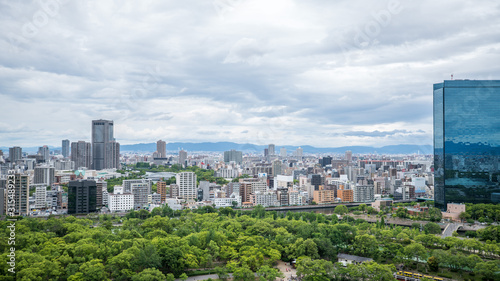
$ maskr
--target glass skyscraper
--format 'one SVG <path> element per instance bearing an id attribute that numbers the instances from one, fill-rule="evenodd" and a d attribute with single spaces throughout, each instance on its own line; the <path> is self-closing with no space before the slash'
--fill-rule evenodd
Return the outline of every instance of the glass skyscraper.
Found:
<path id="1" fill-rule="evenodd" d="M 447 80 L 442 83 L 434 84 L 434 164 L 435 204 L 437 208 L 446 209 L 446 203 L 500 203 L 500 173 L 499 169 L 500 153 L 500 80 Z"/>

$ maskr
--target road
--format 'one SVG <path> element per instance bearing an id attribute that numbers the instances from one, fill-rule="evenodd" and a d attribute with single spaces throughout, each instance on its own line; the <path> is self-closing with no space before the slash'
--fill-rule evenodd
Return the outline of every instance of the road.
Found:
<path id="1" fill-rule="evenodd" d="M 443 231 L 441 239 L 442 238 L 451 237 L 453 234 L 453 232 L 457 231 L 459 227 L 463 225 L 464 224 L 458 223 L 451 223 L 446 226 L 444 231 Z"/>

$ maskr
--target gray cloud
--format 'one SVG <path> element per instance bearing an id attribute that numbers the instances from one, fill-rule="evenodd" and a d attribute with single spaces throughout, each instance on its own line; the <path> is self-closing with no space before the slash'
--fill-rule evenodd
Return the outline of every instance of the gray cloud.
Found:
<path id="1" fill-rule="evenodd" d="M 89 139 L 91 119 L 106 118 L 116 120 L 116 138 L 124 143 L 146 142 L 161 139 L 172 141 L 225 141 L 325 146 L 354 144 L 378 145 L 382 137 L 387 144 L 402 143 L 429 144 L 432 138 L 432 85 L 450 77 L 476 79 L 499 79 L 500 66 L 491 62 L 500 60 L 499 45 L 500 7 L 497 1 L 408 1 L 326 1 L 322 0 L 236 1 L 109 1 L 62 1 L 52 10 L 37 1 L 17 1 L 0 3 L 0 81 L 0 111 L 2 115 L 0 142 L 6 145 L 59 145 L 61 139 Z M 23 131 L 11 131 L 18 124 L 23 124 Z M 46 14 L 45 22 L 33 16 Z M 396 3 L 399 8 L 395 13 L 390 3 Z"/>

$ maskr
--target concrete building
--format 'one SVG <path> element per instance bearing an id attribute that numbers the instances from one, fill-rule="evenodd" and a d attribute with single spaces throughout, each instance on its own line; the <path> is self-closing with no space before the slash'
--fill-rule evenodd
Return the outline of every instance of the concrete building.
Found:
<path id="1" fill-rule="evenodd" d="M 77 142 L 72 142 L 71 145 L 71 160 L 74 161 L 76 169 L 85 168 L 91 169 L 92 165 L 92 152 L 91 143 L 83 141 L 79 141 Z"/>
<path id="2" fill-rule="evenodd" d="M 313 201 L 317 203 L 317 204 L 321 204 L 334 203 L 336 198 L 335 195 L 335 190 L 328 190 L 321 189 L 317 190 L 314 190 L 313 193 Z"/>
<path id="3" fill-rule="evenodd" d="M 17 216 L 24 216 L 28 215 L 29 207 L 29 176 L 23 174 L 17 173 L 13 175 L 13 181 L 8 178 L 6 192 L 7 196 L 7 200 L 9 200 L 8 196 L 13 192 L 10 190 L 14 190 L 14 203 L 13 207 L 16 210 L 12 213 L 10 212 L 6 212 L 7 215 L 12 216 L 10 215 Z M 9 187 L 12 184 L 15 189 L 10 189 Z M 7 203 L 7 207 L 11 207 Z"/>
<path id="4" fill-rule="evenodd" d="M 187 200 L 191 199 L 193 200 L 197 198 L 197 178 L 195 173 L 193 172 L 182 172 L 177 174 L 176 175 L 176 183 L 179 187 L 179 198 L 181 198 Z"/>
<path id="5" fill-rule="evenodd" d="M 222 169 L 218 169 L 215 173 L 215 177 L 230 178 L 234 178 L 238 177 L 239 173 L 238 170 L 234 169 L 224 168 L 220 168 Z"/>
<path id="6" fill-rule="evenodd" d="M 151 193 L 151 182 L 149 181 L 143 181 L 145 182 L 141 182 L 131 183 L 130 186 L 131 192 L 134 196 L 134 208 L 137 209 L 142 209 L 147 203 L 148 205 L 148 197 Z"/>
<path id="7" fill-rule="evenodd" d="M 242 162 L 242 153 L 241 151 L 231 150 L 229 151 L 225 151 L 224 154 L 224 162 L 227 163 L 234 162 L 238 164 L 241 164 Z"/>
<path id="8" fill-rule="evenodd" d="M 353 190 L 351 189 L 338 189 L 337 192 L 337 197 L 343 202 L 352 202 L 354 201 Z"/>
<path id="9" fill-rule="evenodd" d="M 41 147 L 39 147 L 38 152 L 37 154 L 41 156 L 42 156 L 42 158 L 45 163 L 49 162 L 50 158 L 50 154 L 49 147 L 45 145 Z"/>
<path id="10" fill-rule="evenodd" d="M 66 139 L 64 140 L 62 140 L 62 150 L 61 152 L 64 158 L 65 158 L 69 157 L 70 153 L 70 141 Z"/>
<path id="11" fill-rule="evenodd" d="M 40 184 L 35 186 L 35 208 L 38 209 L 43 209 L 47 208 L 47 186 L 44 184 Z"/>
<path id="12" fill-rule="evenodd" d="M 373 202 L 374 200 L 374 186 L 372 185 L 355 185 L 353 188 L 353 198 L 354 202 Z"/>
<path id="13" fill-rule="evenodd" d="M 167 190 L 166 192 L 167 187 L 166 182 L 162 181 L 158 181 L 157 184 L 157 191 L 159 195 L 160 193 L 160 202 L 163 203 L 165 202 L 166 198 Z"/>
<path id="14" fill-rule="evenodd" d="M 9 159 L 11 163 L 13 163 L 17 162 L 17 161 L 22 159 L 22 148 L 20 147 L 14 146 L 16 147 L 9 148 Z"/>
<path id="15" fill-rule="evenodd" d="M 293 190 L 288 192 L 289 198 L 289 205 L 302 205 L 303 203 L 303 197 L 300 193 L 300 192 L 296 190 Z"/>
<path id="16" fill-rule="evenodd" d="M 170 187 L 170 197 L 168 198 L 178 198 L 179 196 L 179 185 L 175 184 L 171 184 Z"/>
<path id="17" fill-rule="evenodd" d="M 111 213 L 112 212 L 125 212 L 134 209 L 134 195 L 130 193 L 124 193 L 120 190 L 115 189 L 113 194 L 109 194 L 108 199 L 108 207 Z"/>
<path id="18" fill-rule="evenodd" d="M 276 155 L 275 150 L 275 145 L 273 144 L 269 144 L 268 149 L 268 155 L 270 156 L 274 156 Z"/>
<path id="19" fill-rule="evenodd" d="M 280 150 L 280 157 L 286 158 L 287 156 L 287 149 L 285 147 L 281 147 Z"/>
<path id="20" fill-rule="evenodd" d="M 251 202 L 254 206 L 261 205 L 265 207 L 275 206 L 279 206 L 280 204 L 278 200 L 277 195 L 275 192 L 256 192 L 256 193 L 250 195 L 251 201 Z"/>
<path id="21" fill-rule="evenodd" d="M 227 207 L 233 207 L 233 203 L 231 202 L 236 202 L 236 206 L 240 208 L 242 203 L 241 199 L 241 195 L 240 197 L 237 193 L 233 193 L 230 197 L 224 198 L 214 198 L 213 202 L 214 202 L 216 208 Z"/>
<path id="22" fill-rule="evenodd" d="M 34 179 L 33 183 L 36 184 L 44 184 L 47 186 L 52 186 L 55 181 L 55 168 L 50 166 L 45 165 L 41 166 L 35 167 L 34 172 Z"/>
<path id="23" fill-rule="evenodd" d="M 122 181 L 122 185 L 124 190 L 123 193 L 133 193 L 132 189 L 132 185 L 135 184 L 145 184 L 147 185 L 149 190 L 151 190 L 152 186 L 152 180 L 150 179 L 133 179 L 131 180 L 124 180 Z"/>
<path id="24" fill-rule="evenodd" d="M 158 157 L 156 158 L 165 158 L 166 156 L 166 142 L 161 140 L 158 140 L 157 143 L 157 147 Z"/>
<path id="25" fill-rule="evenodd" d="M 179 151 L 178 161 L 183 167 L 187 167 L 187 162 L 186 164 L 187 156 L 187 152 L 183 150 Z"/>

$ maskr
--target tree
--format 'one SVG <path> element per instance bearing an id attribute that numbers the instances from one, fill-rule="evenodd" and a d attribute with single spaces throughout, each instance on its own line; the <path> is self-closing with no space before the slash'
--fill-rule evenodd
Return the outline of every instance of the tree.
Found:
<path id="1" fill-rule="evenodd" d="M 102 280 L 107 280 L 105 269 L 103 263 L 102 265 L 102 260 L 96 259 L 94 259 L 81 265 L 79 270 L 82 274 L 83 280 L 89 281 L 93 280 L 97 281 Z"/>
<path id="2" fill-rule="evenodd" d="M 225 267 L 216 267 L 215 270 L 216 274 L 218 275 L 219 279 L 225 281 L 229 278 L 228 269 Z"/>
<path id="3" fill-rule="evenodd" d="M 424 227 L 424 232 L 427 234 L 441 234 L 441 227 L 437 224 L 433 222 L 428 222 Z"/>
<path id="4" fill-rule="evenodd" d="M 494 280 L 499 280 L 500 274 L 500 266 L 498 261 L 489 261 L 485 262 L 481 262 L 476 265 L 474 269 L 475 272 L 480 274 L 483 276 L 483 280 L 493 281 Z"/>
<path id="5" fill-rule="evenodd" d="M 360 204 L 358 207 L 358 209 L 364 213 L 367 209 L 367 205 L 363 203 L 364 204 Z"/>
<path id="6" fill-rule="evenodd" d="M 240 267 L 233 270 L 233 280 L 236 281 L 253 281 L 255 280 L 255 276 L 253 272 L 247 267 Z"/>
<path id="7" fill-rule="evenodd" d="M 440 209 L 433 207 L 431 208 L 430 208 L 428 212 L 430 220 L 433 222 L 436 222 L 441 221 L 442 217 L 442 213 Z"/>
<path id="8" fill-rule="evenodd" d="M 186 273 L 182 273 L 179 277 L 182 281 L 186 281 L 188 278 L 187 274 Z"/>
<path id="9" fill-rule="evenodd" d="M 341 215 L 343 215 L 347 213 L 348 212 L 348 208 L 344 205 L 339 205 L 335 207 L 334 212 L 335 213 Z"/>
<path id="10" fill-rule="evenodd" d="M 471 215 L 466 212 L 462 212 L 459 214 L 459 218 L 460 218 L 462 222 L 467 220 L 471 218 Z"/>
<path id="11" fill-rule="evenodd" d="M 165 276 L 162 272 L 155 268 L 147 268 L 142 271 L 138 274 L 137 274 L 132 277 L 132 281 L 164 281 L 168 279 Z"/>
<path id="12" fill-rule="evenodd" d="M 168 273 L 166 277 L 166 281 L 175 281 L 175 277 L 174 274 L 170 273 Z"/>
<path id="13" fill-rule="evenodd" d="M 400 218 L 407 218 L 409 217 L 409 213 L 408 209 L 407 209 L 403 207 L 399 207 L 396 212 L 396 216 Z"/>
<path id="14" fill-rule="evenodd" d="M 365 234 L 363 235 L 357 236 L 355 237 L 355 241 L 353 245 L 354 250 L 354 254 L 359 255 L 365 257 L 373 257 L 377 255 L 378 251 L 378 244 L 376 238 L 371 235 Z"/>
<path id="15" fill-rule="evenodd" d="M 266 266 L 262 266 L 257 272 L 257 276 L 259 277 L 260 281 L 273 281 L 277 278 L 283 278 L 285 277 L 283 273 L 279 270 L 265 265 Z"/>
<path id="16" fill-rule="evenodd" d="M 428 266 L 430 271 L 437 272 L 439 268 L 439 264 L 437 258 L 433 256 L 432 256 L 428 258 L 427 264 Z"/>

